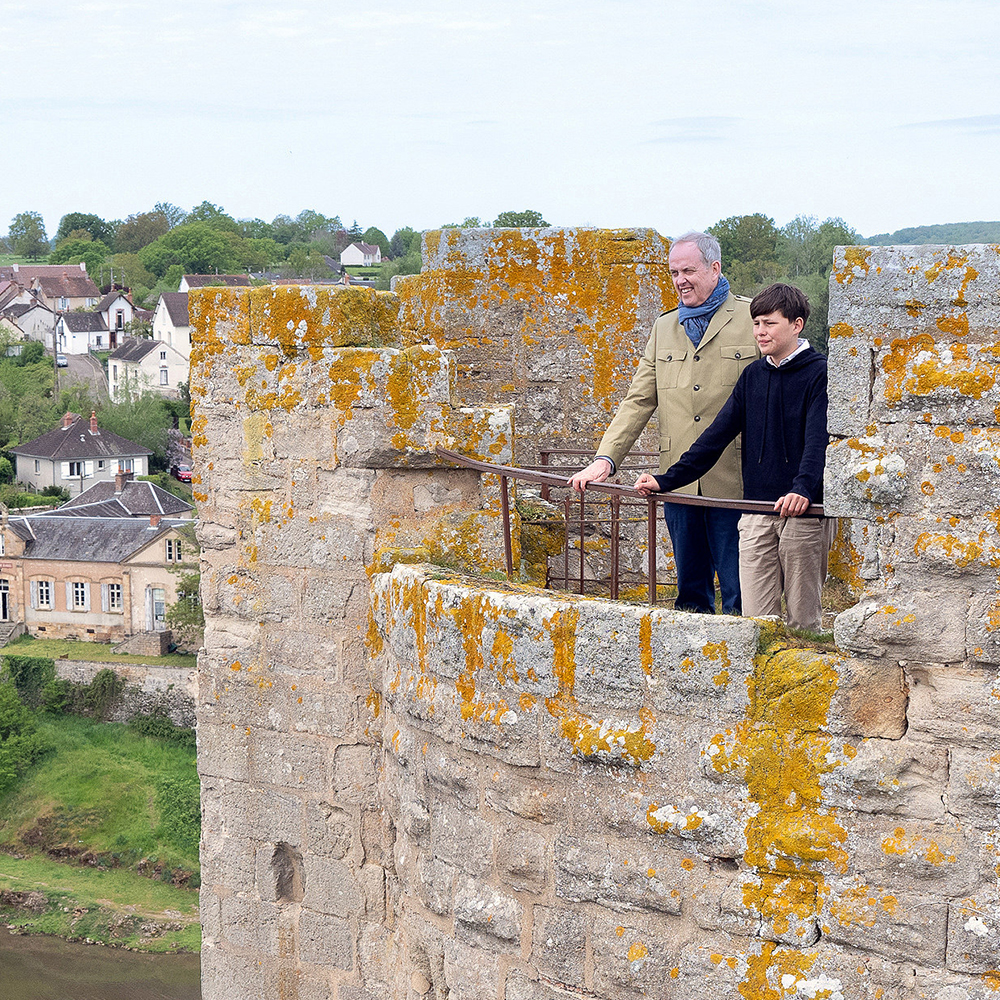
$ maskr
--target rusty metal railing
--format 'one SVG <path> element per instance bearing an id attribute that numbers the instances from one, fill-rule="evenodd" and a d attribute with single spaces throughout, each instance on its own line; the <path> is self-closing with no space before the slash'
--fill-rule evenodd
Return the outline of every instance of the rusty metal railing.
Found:
<path id="1" fill-rule="evenodd" d="M 648 599 L 650 605 L 657 604 L 656 560 L 658 504 L 668 501 L 681 504 L 776 516 L 772 502 L 707 497 L 681 493 L 655 493 L 644 499 L 631 487 L 605 482 L 589 483 L 577 499 L 567 495 L 564 501 L 564 574 L 561 578 L 569 590 L 569 535 L 570 513 L 574 504 L 578 503 L 580 539 L 578 593 L 585 593 L 584 538 L 585 524 L 608 523 L 610 528 L 610 569 L 609 590 L 612 599 L 618 599 L 620 587 L 619 555 L 623 505 L 646 508 Z M 454 451 L 439 447 L 435 449 L 439 457 L 456 465 L 499 477 L 506 571 L 509 580 L 514 574 L 508 480 L 538 484 L 543 488 L 542 497 L 547 500 L 551 488 L 569 489 L 567 469 L 560 473 L 548 472 L 535 468 L 521 468 L 474 460 Z M 585 509 L 587 492 L 607 495 L 610 508 L 610 517 L 605 520 L 587 518 Z M 590 452 L 560 449 L 544 452 L 543 465 L 548 466 L 548 457 L 554 454 L 590 456 Z M 811 505 L 802 516 L 824 517 L 823 505 Z M 638 453 L 632 457 L 647 457 L 646 453 Z"/>

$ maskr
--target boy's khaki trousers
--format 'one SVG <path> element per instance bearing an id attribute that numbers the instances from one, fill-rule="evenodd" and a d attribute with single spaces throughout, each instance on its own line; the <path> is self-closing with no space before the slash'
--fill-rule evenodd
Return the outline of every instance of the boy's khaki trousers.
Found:
<path id="1" fill-rule="evenodd" d="M 821 591 L 827 575 L 829 552 L 836 528 L 836 518 L 781 517 L 769 515 L 743 514 L 739 522 L 739 552 L 743 615 L 748 617 L 781 616 L 781 595 L 784 590 L 786 605 L 786 620 L 791 627 L 817 632 L 821 631 L 822 621 Z"/>

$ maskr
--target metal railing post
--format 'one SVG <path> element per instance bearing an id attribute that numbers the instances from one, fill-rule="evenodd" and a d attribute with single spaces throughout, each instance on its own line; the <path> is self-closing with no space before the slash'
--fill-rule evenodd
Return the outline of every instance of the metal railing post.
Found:
<path id="1" fill-rule="evenodd" d="M 648 593 L 650 605 L 655 605 L 657 601 L 656 566 L 656 521 L 657 515 L 656 511 L 657 505 L 656 501 L 649 499 L 647 505 L 647 557 Z"/>
<path id="2" fill-rule="evenodd" d="M 513 574 L 512 543 L 507 479 L 506 475 L 501 475 L 501 504 L 503 524 L 505 557 L 507 577 L 509 581 Z"/>

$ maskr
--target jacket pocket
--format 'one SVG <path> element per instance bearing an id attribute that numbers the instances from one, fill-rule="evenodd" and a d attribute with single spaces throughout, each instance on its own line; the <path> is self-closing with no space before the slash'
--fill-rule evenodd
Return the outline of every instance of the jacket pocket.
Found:
<path id="1" fill-rule="evenodd" d="M 671 351 L 665 351 L 657 354 L 655 363 L 657 387 L 669 389 L 677 387 L 682 368 L 687 355 L 687 350 L 675 350 Z"/>
<path id="2" fill-rule="evenodd" d="M 720 367 L 721 381 L 725 384 L 735 385 L 742 371 L 757 358 L 755 347 L 751 345 L 733 345 L 723 346 L 719 349 L 722 360 Z"/>

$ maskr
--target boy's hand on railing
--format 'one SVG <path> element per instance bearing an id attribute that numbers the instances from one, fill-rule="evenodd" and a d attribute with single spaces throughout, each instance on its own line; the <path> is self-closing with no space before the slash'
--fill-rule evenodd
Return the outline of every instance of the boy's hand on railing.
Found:
<path id="1" fill-rule="evenodd" d="M 652 493 L 659 492 L 659 486 L 655 477 L 648 473 L 643 473 L 636 481 L 633 488 L 643 496 L 648 496 Z"/>
<path id="2" fill-rule="evenodd" d="M 589 466 L 575 474 L 566 481 L 576 491 L 583 492 L 588 482 L 603 482 L 609 477 L 612 467 L 606 459 L 597 458 Z"/>
<path id="3" fill-rule="evenodd" d="M 811 504 L 808 498 L 795 493 L 788 493 L 781 497 L 775 502 L 774 509 L 781 517 L 792 517 L 800 515 L 806 511 Z"/>

